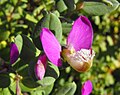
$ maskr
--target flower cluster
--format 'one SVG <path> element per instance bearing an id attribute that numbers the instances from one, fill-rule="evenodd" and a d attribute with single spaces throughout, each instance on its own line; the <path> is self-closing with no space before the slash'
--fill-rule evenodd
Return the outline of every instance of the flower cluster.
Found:
<path id="1" fill-rule="evenodd" d="M 59 43 L 54 35 L 49 29 L 45 28 L 43 28 L 40 34 L 40 39 L 42 43 L 43 48 L 46 55 L 51 62 L 57 66 L 61 66 L 62 65 L 61 56 L 63 56 L 64 60 L 66 60 L 70 66 L 74 68 L 76 71 L 80 72 L 84 72 L 88 70 L 92 66 L 92 62 L 93 58 L 95 55 L 94 51 L 91 49 L 93 37 L 93 32 L 91 24 L 89 20 L 84 16 L 80 16 L 74 23 L 72 29 L 69 34 L 67 40 L 65 48 L 62 51 L 61 47 L 60 43 Z"/>
<path id="2" fill-rule="evenodd" d="M 40 33 L 40 38 L 45 54 L 39 56 L 38 59 L 38 60 L 35 66 L 35 74 L 38 79 L 39 80 L 43 79 L 43 78 L 45 74 L 47 62 L 47 58 L 55 65 L 60 67 L 61 65 L 62 67 L 62 62 L 61 57 L 74 69 L 79 72 L 84 72 L 90 69 L 92 65 L 92 61 L 94 56 L 95 56 L 95 52 L 91 49 L 93 38 L 93 30 L 90 21 L 84 16 L 80 16 L 74 23 L 72 28 L 67 38 L 67 39 L 66 43 L 65 48 L 62 49 L 62 48 L 56 37 L 54 35 L 48 28 L 42 28 L 42 30 Z M 17 47 L 15 43 L 11 43 L 10 50 L 10 62 L 11 64 L 15 63 L 19 56 L 19 52 Z M 88 81 L 87 81 L 83 84 L 82 91 L 82 95 L 89 95 L 92 91 L 92 84 L 89 79 Z"/>

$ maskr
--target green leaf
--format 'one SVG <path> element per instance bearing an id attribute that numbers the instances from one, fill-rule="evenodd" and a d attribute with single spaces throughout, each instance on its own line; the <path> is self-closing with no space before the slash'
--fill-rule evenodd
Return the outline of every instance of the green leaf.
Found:
<path id="1" fill-rule="evenodd" d="M 107 1 L 109 0 L 104 0 L 104 2 L 84 2 L 84 5 L 83 10 L 90 15 L 103 15 L 107 13 L 109 13 L 117 9 L 119 5 L 119 2 L 116 0 L 111 0 Z M 105 3 L 105 1 L 106 1 L 106 2 Z"/>
<path id="2" fill-rule="evenodd" d="M 24 35 L 22 35 L 23 41 L 23 45 L 21 55 L 20 55 L 23 60 L 29 61 L 35 57 L 36 53 L 36 49 L 34 45 L 30 39 L 28 37 Z M 26 57 L 27 57 L 27 58 L 26 59 Z"/>
<path id="3" fill-rule="evenodd" d="M 63 12 L 63 11 L 67 10 L 67 7 L 64 1 L 65 0 L 59 0 L 56 5 L 57 5 L 57 8 L 59 12 Z"/>
<path id="4" fill-rule="evenodd" d="M 113 46 L 114 44 L 112 37 L 108 36 L 107 35 L 107 40 L 110 46 Z"/>
<path id="5" fill-rule="evenodd" d="M 76 86 L 75 82 L 71 83 L 67 83 L 62 87 L 61 87 L 58 89 L 57 90 L 53 95 L 62 95 L 64 92 L 64 95 L 74 95 L 74 94 L 76 90 Z"/>
<path id="6" fill-rule="evenodd" d="M 51 13 L 47 15 L 46 15 L 42 24 L 41 25 L 42 27 L 46 27 L 55 32 L 55 35 L 59 42 L 61 41 L 62 33 L 62 27 L 61 23 L 59 19 L 55 14 Z"/>
<path id="7" fill-rule="evenodd" d="M 30 95 L 45 95 L 43 90 L 38 90 L 40 91 L 32 91 Z"/>
<path id="8" fill-rule="evenodd" d="M 11 83 L 9 87 L 9 89 L 12 93 L 16 93 L 16 83 L 15 79 L 16 75 L 12 73 L 9 74 L 11 82 Z"/>
<path id="9" fill-rule="evenodd" d="M 12 95 L 9 90 L 8 88 L 4 88 L 2 92 L 2 94 L 0 94 L 1 95 Z"/>
<path id="10" fill-rule="evenodd" d="M 20 59 L 18 60 L 17 61 L 17 62 L 12 65 L 14 67 L 12 67 L 14 71 L 15 71 L 20 74 L 20 75 L 24 77 L 28 75 L 28 64 L 24 61 Z"/>
<path id="11" fill-rule="evenodd" d="M 27 88 L 33 89 L 39 86 L 39 85 L 33 77 L 31 75 L 34 73 L 29 72 L 29 68 L 30 68 L 28 64 L 22 60 L 19 61 L 19 62 L 15 64 L 13 68 L 16 69 L 18 70 L 16 70 L 19 75 L 23 77 L 22 82 L 21 80 L 22 83 L 21 84 L 23 88 L 26 88 L 26 90 L 30 90 Z"/>
<path id="12" fill-rule="evenodd" d="M 22 48 L 23 44 L 23 40 L 21 35 L 17 35 L 15 38 L 15 43 L 17 46 L 19 53 L 21 53 Z"/>
<path id="13" fill-rule="evenodd" d="M 18 13 L 21 15 L 23 15 L 23 8 L 20 6 L 18 6 Z"/>
<path id="14" fill-rule="evenodd" d="M 106 86 L 109 86 L 114 84 L 114 79 L 112 75 L 108 73 L 105 75 L 105 82 Z"/>
<path id="15" fill-rule="evenodd" d="M 58 17 L 60 17 L 60 13 L 56 10 L 52 12 L 54 13 L 52 14 L 54 14 Z"/>
<path id="16" fill-rule="evenodd" d="M 28 76 L 24 77 L 22 81 L 23 85 L 24 85 L 29 88 L 33 88 L 31 89 L 38 87 L 39 85 L 32 77 Z"/>
<path id="17" fill-rule="evenodd" d="M 47 66 L 46 75 L 44 76 L 50 76 L 56 79 L 59 77 L 60 73 L 58 67 L 53 64 L 50 62 L 49 62 Z"/>
<path id="18" fill-rule="evenodd" d="M 79 2 L 79 0 L 74 0 L 75 4 Z"/>
<path id="19" fill-rule="evenodd" d="M 33 41 L 37 49 L 38 48 L 39 50 L 43 50 L 41 40 L 40 42 L 40 37 L 39 36 L 35 38 L 33 36 Z M 36 50 L 36 52 L 37 52 L 37 51 Z"/>
<path id="20" fill-rule="evenodd" d="M 10 84 L 10 79 L 9 74 L 6 73 L 2 74 L 1 72 L 0 77 L 0 88 L 5 88 L 9 86 Z"/>
<path id="21" fill-rule="evenodd" d="M 39 87 L 35 90 L 31 92 L 31 95 L 49 95 L 53 88 L 54 84 L 50 84 L 52 85 L 44 86 L 43 87 L 41 86 Z"/>
<path id="22" fill-rule="evenodd" d="M 38 58 L 36 58 L 29 63 L 28 72 L 31 77 L 35 80 L 37 80 L 35 73 L 35 66 L 38 60 Z"/>
<path id="23" fill-rule="evenodd" d="M 1 56 L 4 60 L 9 61 L 9 54 L 10 48 L 8 47 L 6 48 L 4 48 L 0 50 L 0 58 Z"/>
<path id="24" fill-rule="evenodd" d="M 0 31 L 0 41 L 7 40 L 9 38 L 10 32 L 9 31 L 3 32 L 5 31 Z"/>
<path id="25" fill-rule="evenodd" d="M 38 22 L 37 19 L 33 18 L 35 17 L 30 15 L 31 14 L 26 14 L 26 17 L 25 18 L 30 21 L 34 23 L 37 23 Z"/>
<path id="26" fill-rule="evenodd" d="M 67 10 L 69 11 L 73 11 L 75 8 L 75 4 L 74 0 L 60 0 L 58 1 L 57 2 L 57 8 L 59 12 L 63 12 Z"/>
<path id="27" fill-rule="evenodd" d="M 21 0 L 21 2 L 23 2 L 27 3 L 29 1 L 27 0 Z"/>
<path id="28" fill-rule="evenodd" d="M 65 23 L 67 22 L 63 23 L 62 24 L 62 28 L 63 34 L 68 34 L 70 31 L 72 27 L 72 24 L 70 23 Z"/>
<path id="29" fill-rule="evenodd" d="M 46 86 L 37 88 L 37 92 L 39 90 L 43 90 L 45 94 L 45 95 L 49 95 L 53 88 L 54 84 L 53 82 L 53 84 Z"/>
<path id="30" fill-rule="evenodd" d="M 73 11 L 75 8 L 75 4 L 74 0 L 64 0 L 64 1 L 68 8 L 68 11 Z"/>
<path id="31" fill-rule="evenodd" d="M 42 86 L 47 86 L 53 84 L 55 82 L 55 78 L 51 77 L 45 77 L 41 80 L 39 80 L 36 82 Z"/>
<path id="32" fill-rule="evenodd" d="M 30 88 L 26 86 L 21 83 L 20 82 L 21 91 L 26 92 L 30 92 L 34 90 L 36 90 L 36 88 Z"/>
<path id="33" fill-rule="evenodd" d="M 11 0 L 11 1 L 14 5 L 15 6 L 17 4 L 18 0 Z"/>
<path id="34" fill-rule="evenodd" d="M 40 32 L 43 27 L 50 28 L 48 29 L 52 30 L 52 33 L 53 31 L 55 35 L 59 42 L 61 41 L 62 37 L 62 27 L 61 23 L 59 19 L 55 14 L 51 13 L 46 15 L 45 16 L 42 20 L 40 20 L 36 26 L 35 30 L 33 34 L 34 34 L 35 38 L 38 37 Z"/>
<path id="35" fill-rule="evenodd" d="M 21 18 L 20 14 L 19 13 L 15 13 L 12 15 L 14 20 L 17 20 Z"/>
<path id="36" fill-rule="evenodd" d="M 20 54 L 20 58 L 24 60 L 25 61 L 29 61 L 33 59 L 35 57 L 36 53 L 36 49 L 34 45 L 31 40 L 31 39 L 24 35 L 19 35 L 15 38 L 15 42 L 18 48 Z"/>
<path id="37" fill-rule="evenodd" d="M 53 78 L 50 79 L 50 78 L 46 78 L 40 81 L 35 82 L 34 80 L 32 80 L 32 78 L 27 78 L 27 79 L 25 79 L 22 81 L 22 83 L 20 83 L 20 87 L 21 87 L 22 91 L 27 91 L 27 92 L 31 92 L 32 94 L 33 95 L 33 93 L 36 95 L 35 93 L 38 93 L 39 92 L 39 93 L 45 93 L 44 95 L 48 95 L 51 92 L 54 84 L 54 82 L 51 82 L 51 81 L 54 81 L 54 79 Z M 47 86 L 46 83 L 43 83 L 47 81 Z M 40 94 L 37 94 L 40 95 Z M 45 84 L 43 85 L 43 84 Z M 36 87 L 38 87 L 36 88 Z M 53 80 L 52 80 L 53 79 Z M 23 84 L 22 84 L 23 83 Z M 39 91 L 40 91 L 40 92 Z M 43 95 L 43 94 L 42 95 Z"/>
<path id="38" fill-rule="evenodd" d="M 29 27 L 28 26 L 24 24 L 17 24 L 16 27 L 23 28 L 25 29 Z"/>

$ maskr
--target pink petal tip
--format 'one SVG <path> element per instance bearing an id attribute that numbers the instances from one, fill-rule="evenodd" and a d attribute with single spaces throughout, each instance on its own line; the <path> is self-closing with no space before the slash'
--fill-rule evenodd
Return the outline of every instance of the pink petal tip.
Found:
<path id="1" fill-rule="evenodd" d="M 73 48 L 72 47 L 77 51 L 78 51 L 83 48 L 83 49 L 87 49 L 91 48 L 93 37 L 93 31 L 92 26 L 88 18 L 84 16 L 80 16 L 74 23 L 72 29 L 69 34 L 67 40 L 67 46 L 68 44 L 69 48 Z"/>
<path id="2" fill-rule="evenodd" d="M 90 95 L 90 94 L 92 91 L 92 82 L 89 80 L 87 81 L 83 84 L 82 89 L 81 91 L 82 95 Z"/>

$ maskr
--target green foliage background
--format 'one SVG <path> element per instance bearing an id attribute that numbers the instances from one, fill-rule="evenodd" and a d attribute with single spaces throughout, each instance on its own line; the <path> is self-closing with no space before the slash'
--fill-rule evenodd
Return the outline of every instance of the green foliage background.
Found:
<path id="1" fill-rule="evenodd" d="M 89 0 L 84 0 L 85 2 L 84 4 L 82 0 L 0 0 L 0 66 L 2 63 L 2 61 L 6 61 L 9 65 L 9 50 L 10 44 L 15 38 L 18 34 L 23 34 L 30 38 L 30 42 L 29 45 L 32 46 L 30 43 L 33 42 L 35 47 L 35 51 L 28 50 L 28 51 L 25 50 L 26 54 L 22 57 L 26 59 L 26 56 L 31 52 L 35 52 L 35 56 L 39 55 L 41 49 L 41 45 L 39 42 L 39 32 L 42 27 L 47 27 L 55 32 L 55 34 L 61 44 L 65 44 L 66 38 L 72 26 L 73 21 L 79 17 L 79 15 L 83 15 L 87 16 L 90 20 L 92 24 L 94 32 L 93 46 L 92 47 L 94 51 L 95 49 L 96 55 L 94 59 L 92 68 L 87 72 L 83 73 L 79 73 L 75 71 L 70 67 L 59 69 L 61 75 L 57 79 L 54 84 L 49 84 L 43 88 L 30 88 L 32 87 L 27 88 L 23 87 L 23 84 L 20 85 L 23 93 L 29 92 L 30 95 L 46 95 L 50 93 L 52 95 L 64 95 L 59 93 L 66 93 L 65 95 L 81 95 L 81 86 L 86 80 L 90 79 L 93 84 L 93 91 L 91 95 L 119 95 L 120 91 L 120 16 L 119 18 L 120 12 L 120 8 L 118 2 L 115 0 L 97 0 L 100 2 L 95 2 L 91 0 L 90 1 L 95 3 L 88 3 Z M 14 90 L 14 83 L 6 84 L 5 88 L 0 88 L 0 95 L 14 95 L 15 91 Z M 7 77 L 8 72 L 3 78 L 3 69 L 4 68 L 0 67 L 0 86 L 2 82 L 10 81 Z M 43 90 L 47 89 L 48 93 L 44 93 L 40 94 Z M 14 77 L 15 75 L 11 73 L 8 75 Z M 52 68 L 57 68 L 53 66 L 48 65 Z M 33 57 L 34 55 L 30 55 L 30 59 Z M 29 60 L 25 60 L 26 64 Z M 20 75 L 25 75 L 20 72 Z M 44 83 L 39 82 L 40 85 Z M 7 89 L 6 86 L 10 86 Z M 77 89 L 75 88 L 77 84 Z M 30 80 L 30 84 L 32 84 Z M 73 88 L 69 87 L 73 86 Z M 54 70 L 57 72 L 59 71 Z M 76 85 L 73 84 L 76 83 Z M 66 91 L 63 90 L 66 89 Z M 71 89 L 71 93 L 70 90 L 68 90 Z M 27 47 L 30 48 L 32 47 Z M 13 81 L 15 80 L 10 80 Z"/>

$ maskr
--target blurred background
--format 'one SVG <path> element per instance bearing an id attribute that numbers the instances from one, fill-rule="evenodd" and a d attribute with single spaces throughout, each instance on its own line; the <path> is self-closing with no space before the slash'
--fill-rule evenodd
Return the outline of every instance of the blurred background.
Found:
<path id="1" fill-rule="evenodd" d="M 84 15 L 88 17 L 90 20 L 92 24 L 94 32 L 93 44 L 92 46 L 93 50 L 97 53 L 94 59 L 92 68 L 87 72 L 83 73 L 79 73 L 75 71 L 70 67 L 68 67 L 63 70 L 60 69 L 60 77 L 56 80 L 53 91 L 51 93 L 58 87 L 63 86 L 66 82 L 70 82 L 74 81 L 77 85 L 77 89 L 75 93 L 75 95 L 80 95 L 81 91 L 81 86 L 83 82 L 89 79 L 92 81 L 93 85 L 93 91 L 91 95 L 120 95 L 120 7 L 115 5 L 116 6 L 113 11 L 108 11 L 106 12 L 101 6 L 98 10 L 92 11 L 96 8 L 94 4 L 94 9 L 85 7 L 84 6 L 83 0 L 5 0 L 0 0 L 0 58 L 1 58 L 6 61 L 9 62 L 9 50 L 10 44 L 18 34 L 24 34 L 31 37 L 34 33 L 36 31 L 36 27 L 39 27 L 39 24 L 42 18 L 48 13 L 52 13 L 56 14 L 59 18 L 61 22 L 62 28 L 62 39 L 61 44 L 65 44 L 65 41 L 67 36 L 71 29 L 73 21 L 77 19 L 80 15 Z M 108 6 L 112 6 L 111 2 L 104 2 L 104 3 L 110 5 Z M 85 1 L 99 1 L 103 1 L 101 0 L 84 0 Z M 102 0 L 104 1 L 115 1 L 117 0 Z"/>

